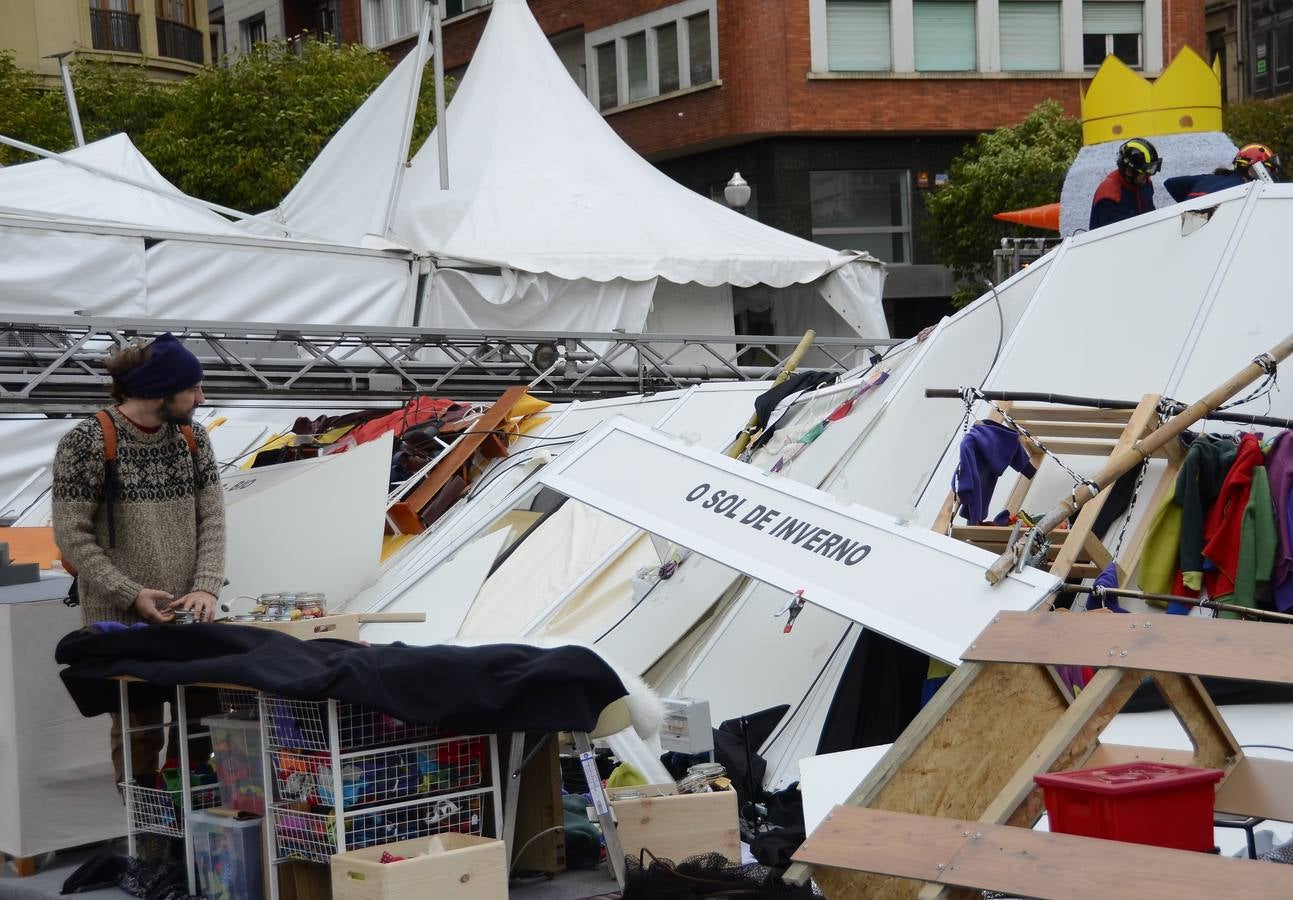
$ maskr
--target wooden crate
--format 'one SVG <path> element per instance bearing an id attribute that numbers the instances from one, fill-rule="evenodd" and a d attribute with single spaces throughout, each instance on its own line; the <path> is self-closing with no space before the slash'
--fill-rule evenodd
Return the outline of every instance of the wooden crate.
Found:
<path id="1" fill-rule="evenodd" d="M 305 618 L 294 621 L 258 621 L 236 622 L 234 624 L 270 629 L 288 634 L 303 640 L 326 638 L 353 641 L 359 641 L 360 615 L 355 613 L 344 613 L 315 618 Z"/>
<path id="2" fill-rule="evenodd" d="M 503 841 L 451 832 L 427 838 L 404 841 L 336 854 L 331 860 L 333 900 L 494 900 L 506 900 L 508 893 L 508 871 Z M 407 858 L 403 861 L 383 864 L 378 861 L 386 852 Z"/>
<path id="3" fill-rule="evenodd" d="M 736 791 L 719 791 L 699 794 L 688 794 L 612 801 L 618 832 L 626 857 L 637 858 L 644 847 L 659 858 L 680 862 L 687 857 L 713 852 L 719 853 L 734 863 L 740 863 L 739 828 Z"/>

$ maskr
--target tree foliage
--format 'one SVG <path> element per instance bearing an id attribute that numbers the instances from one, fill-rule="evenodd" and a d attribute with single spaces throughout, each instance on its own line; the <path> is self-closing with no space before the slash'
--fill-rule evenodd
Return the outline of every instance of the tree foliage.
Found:
<path id="1" fill-rule="evenodd" d="M 1226 132 L 1238 146 L 1252 142 L 1258 142 L 1268 145 L 1280 156 L 1287 172 L 1293 160 L 1293 94 L 1285 94 L 1271 100 L 1253 100 L 1224 108 L 1223 119 Z"/>
<path id="2" fill-rule="evenodd" d="M 260 44 L 225 67 L 205 69 L 191 78 L 172 83 L 149 82 L 144 68 L 85 61 L 74 63 L 73 78 L 85 136 L 88 142 L 124 131 L 165 177 L 186 193 L 250 213 L 276 207 L 327 142 L 391 70 L 387 56 L 359 45 L 339 45 L 307 39 Z M 59 152 L 73 146 L 62 94 L 39 89 L 34 76 L 16 69 L 10 58 L 0 54 L 0 96 L 15 98 L 13 103 L 0 104 L 0 132 Z M 434 83 L 431 65 L 426 67 L 415 123 L 413 153 L 434 126 Z M 23 156 L 15 152 L 0 157 L 0 163 L 14 162 Z"/>
<path id="3" fill-rule="evenodd" d="M 1002 236 L 1037 236 L 1036 230 L 993 220 L 994 213 L 1032 207 L 1058 201 L 1065 176 L 1082 144 L 1080 120 L 1066 117 L 1059 103 L 1047 100 L 1036 107 L 1020 124 L 979 135 L 951 165 L 948 184 L 926 194 L 925 200 L 930 216 L 928 233 L 937 260 L 952 269 L 961 284 L 952 298 L 959 306 L 982 293 L 981 278 L 990 274 L 993 250 L 999 246 Z"/>

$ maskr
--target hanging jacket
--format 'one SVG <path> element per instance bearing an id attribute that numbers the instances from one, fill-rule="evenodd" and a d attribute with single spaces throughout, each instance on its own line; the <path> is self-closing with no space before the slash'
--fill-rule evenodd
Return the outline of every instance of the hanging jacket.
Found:
<path id="1" fill-rule="evenodd" d="M 972 525 L 978 525 L 988 517 L 988 509 L 998 480 L 1007 468 L 1013 468 L 1029 479 L 1037 473 L 1017 433 L 1001 423 L 985 421 L 976 424 L 967 432 L 961 443 L 959 464 L 953 478 L 953 487 L 959 502 L 959 513 Z"/>
<path id="2" fill-rule="evenodd" d="M 1275 608 L 1280 611 L 1286 611 L 1293 606 L 1293 531 L 1290 526 L 1290 517 L 1293 512 L 1293 440 L 1290 436 L 1293 432 L 1283 431 L 1275 438 L 1267 455 L 1266 465 L 1275 518 L 1277 537 L 1277 548 L 1271 580 L 1274 593 Z"/>
<path id="3" fill-rule="evenodd" d="M 1183 587 L 1196 593 L 1202 586 L 1204 527 L 1207 514 L 1217 497 L 1233 462 L 1238 448 L 1231 440 L 1204 434 L 1193 441 L 1178 475 L 1175 498 L 1182 508 L 1178 566 Z"/>
<path id="4" fill-rule="evenodd" d="M 1134 217 L 1143 213 L 1154 210 L 1153 189 L 1152 184 L 1148 184 L 1143 187 L 1137 187 L 1115 169 L 1099 185 L 1093 197 L 1089 222 L 1089 230 Z"/>
<path id="5" fill-rule="evenodd" d="M 1140 556 L 1137 580 L 1140 589 L 1145 592 L 1166 594 L 1172 592 L 1179 564 L 1179 550 L 1181 538 L 1182 508 L 1173 497 L 1168 497 L 1155 513 L 1146 534 Z"/>
<path id="6" fill-rule="evenodd" d="M 1225 175 L 1209 174 L 1181 176 L 1165 179 L 1164 186 L 1169 194 L 1178 202 L 1245 184 L 1247 180 L 1241 175 L 1236 173 Z"/>
<path id="7" fill-rule="evenodd" d="M 1270 608 L 1269 583 L 1277 549 L 1277 538 L 1266 469 L 1259 465 L 1254 468 L 1249 503 L 1245 509 L 1241 534 L 1240 551 L 1235 572 L 1235 589 L 1229 601 L 1234 604 L 1251 608 Z M 1223 617 L 1239 618 L 1237 613 L 1224 613 Z"/>
<path id="8" fill-rule="evenodd" d="M 1242 436 L 1234 459 L 1218 494 L 1205 519 L 1203 556 L 1213 565 L 1204 573 L 1204 583 L 1210 598 L 1220 600 L 1236 594 L 1238 581 L 1240 595 L 1251 606 L 1256 577 L 1268 581 L 1274 555 L 1273 538 L 1274 530 L 1273 515 L 1269 510 L 1269 491 L 1264 462 L 1264 455 L 1256 435 L 1249 433 Z M 1250 541 L 1255 540 L 1257 530 L 1262 533 L 1264 572 L 1257 572 L 1254 551 L 1250 551 L 1249 570 L 1241 575 L 1239 567 L 1245 528 L 1249 531 Z M 1250 499 L 1257 479 L 1261 479 L 1261 494 L 1265 497 L 1266 510 L 1261 527 L 1249 520 Z"/>

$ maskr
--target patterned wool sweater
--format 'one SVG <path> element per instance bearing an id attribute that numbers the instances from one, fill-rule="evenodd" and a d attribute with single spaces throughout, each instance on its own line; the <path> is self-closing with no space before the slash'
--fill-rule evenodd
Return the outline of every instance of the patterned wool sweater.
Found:
<path id="1" fill-rule="evenodd" d="M 114 506 L 115 546 L 110 547 L 107 508 L 103 502 L 104 446 L 102 429 L 96 418 L 90 416 L 62 438 L 55 457 L 53 477 L 53 522 L 56 541 L 66 560 L 76 568 L 83 621 L 87 624 L 98 621 L 139 622 L 134 603 L 141 588 L 164 590 L 178 597 L 198 589 L 218 596 L 223 585 L 225 542 L 224 499 L 217 466 L 205 428 L 193 427 L 198 450 L 194 457 L 179 427 L 167 424 L 151 435 L 138 429 L 115 409 L 110 409 L 117 431 L 120 492 Z"/>

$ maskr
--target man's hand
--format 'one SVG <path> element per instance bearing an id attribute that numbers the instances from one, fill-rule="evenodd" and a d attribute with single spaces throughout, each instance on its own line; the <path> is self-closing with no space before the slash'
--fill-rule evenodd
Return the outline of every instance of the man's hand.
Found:
<path id="1" fill-rule="evenodd" d="M 148 622 L 156 624 L 165 624 L 171 622 L 174 616 L 168 607 L 174 599 L 173 595 L 167 592 L 159 590 L 144 588 L 139 591 L 134 604 L 134 608 L 141 618 Z"/>
<path id="2" fill-rule="evenodd" d="M 193 610 L 195 622 L 205 622 L 214 621 L 214 616 L 217 600 L 216 596 L 204 591 L 193 591 L 183 596 L 171 604 L 171 610 L 180 609 Z"/>

